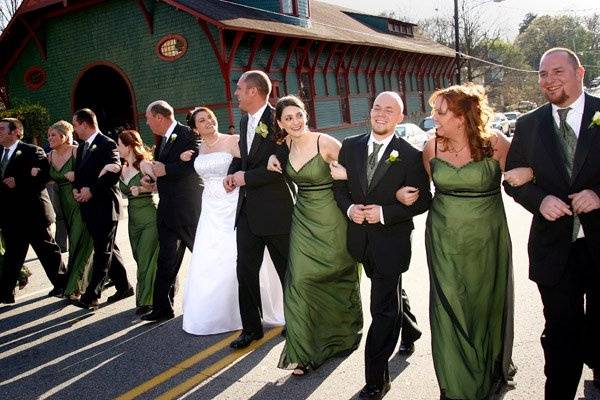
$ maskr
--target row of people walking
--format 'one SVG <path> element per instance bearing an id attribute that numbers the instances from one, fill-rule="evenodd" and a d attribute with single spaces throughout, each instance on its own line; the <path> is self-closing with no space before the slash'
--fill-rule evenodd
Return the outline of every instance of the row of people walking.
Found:
<path id="1" fill-rule="evenodd" d="M 546 398 L 573 398 L 584 362 L 597 370 L 599 346 L 590 333 L 599 326 L 594 302 L 598 284 L 598 230 L 600 202 L 597 191 L 600 164 L 586 157 L 597 125 L 584 126 L 599 101 L 582 93 L 582 68 L 575 54 L 566 49 L 551 49 L 542 56 L 539 85 L 551 104 L 520 119 L 512 146 L 503 136 L 486 128 L 492 114 L 482 88 L 475 85 L 455 86 L 435 92 L 430 100 L 437 131 L 421 153 L 393 134 L 403 117 L 402 99 L 391 91 L 378 95 L 371 110 L 371 132 L 339 142 L 332 137 L 308 130 L 306 109 L 298 97 L 281 98 L 273 111 L 267 102 L 271 86 L 267 75 L 259 71 L 247 71 L 239 80 L 236 92 L 240 109 L 248 114 L 240 120 L 240 137 L 222 135 L 212 111 L 202 107 L 192 111 L 188 123 L 196 133 L 175 121 L 173 109 L 164 101 L 153 102 L 145 112 L 148 126 L 163 139 L 150 160 L 136 132 L 122 132 L 117 145 L 101 138 L 90 110 L 74 115 L 75 132 L 87 142 L 76 151 L 74 177 L 64 171 L 62 178 L 74 184 L 73 197 L 79 204 L 87 228 L 99 221 L 90 215 L 91 200 L 103 195 L 111 201 L 115 179 L 121 174 L 121 189 L 130 199 L 130 236 L 138 267 L 138 306 L 147 306 L 152 285 L 152 310 L 141 319 L 156 321 L 173 318 L 174 283 L 186 247 L 193 251 L 184 296 L 184 330 L 199 335 L 243 328 L 231 347 L 242 348 L 263 337 L 262 323 L 282 324 L 280 280 L 287 339 L 278 365 L 302 376 L 333 357 L 350 353 L 358 347 L 362 325 L 358 262 L 371 280 L 371 321 L 365 349 L 365 385 L 359 397 L 381 399 L 390 388 L 388 364 L 402 328 L 401 275 L 410 266 L 412 217 L 429 210 L 426 226 L 426 249 L 431 281 L 430 312 L 433 360 L 443 399 L 487 399 L 513 378 L 516 369 L 512 362 L 513 318 L 513 288 L 510 238 L 500 191 L 503 170 L 506 190 L 534 214 L 530 251 L 532 278 L 539 284 L 547 324 L 542 339 L 546 360 Z M 89 229 L 95 252 L 88 286 L 77 303 L 84 307 L 95 307 L 107 271 L 118 286 L 112 302 L 133 294 L 114 245 L 115 203 L 103 230 Z M 556 147 L 568 170 L 576 172 L 568 186 L 557 186 L 555 171 L 544 161 L 548 154 L 537 145 L 538 136 L 527 135 L 553 112 L 560 117 L 555 127 L 558 133 L 577 125 L 586 144 Z M 558 263 L 547 270 L 539 252 L 559 244 Z M 582 118 L 568 120 L 553 108 L 572 106 Z M 39 256 L 56 290 L 62 290 L 58 276 Z M 68 162 L 66 147 L 56 155 L 56 173 Z M 570 233 L 541 238 L 536 230 L 542 228 Z M 157 186 L 160 198 L 156 218 L 150 192 Z M 31 181 L 43 176 L 43 165 L 31 168 Z M 90 162 L 91 152 L 105 152 L 105 157 Z M 570 304 L 568 324 L 564 324 L 565 305 Z M 122 169 L 115 155 L 117 148 L 125 163 Z M 431 200 L 429 179 L 433 179 L 435 194 Z M 204 207 L 196 230 L 201 199 Z M 572 208 L 564 202 L 568 194 L 573 201 Z"/>

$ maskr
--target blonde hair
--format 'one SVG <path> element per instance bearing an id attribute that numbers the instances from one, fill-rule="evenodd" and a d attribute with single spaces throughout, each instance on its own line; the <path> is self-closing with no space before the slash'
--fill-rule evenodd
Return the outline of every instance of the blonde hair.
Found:
<path id="1" fill-rule="evenodd" d="M 72 124 L 64 120 L 59 120 L 50 126 L 49 129 L 51 129 L 55 130 L 60 133 L 61 136 L 66 136 L 69 144 L 73 144 L 73 128 Z"/>

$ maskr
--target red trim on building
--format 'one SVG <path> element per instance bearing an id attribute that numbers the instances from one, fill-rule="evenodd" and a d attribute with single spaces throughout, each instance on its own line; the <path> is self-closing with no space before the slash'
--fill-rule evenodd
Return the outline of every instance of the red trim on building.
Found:
<path id="1" fill-rule="evenodd" d="M 273 61 L 281 45 L 285 39 L 283 36 L 277 36 L 271 48 L 271 51 L 265 70 L 266 73 L 269 73 L 271 69 Z"/>
<path id="2" fill-rule="evenodd" d="M 25 72 L 23 76 L 24 81 L 26 86 L 29 90 L 34 91 L 38 90 L 46 84 L 47 80 L 47 74 L 43 68 L 38 66 L 33 66 L 28 68 Z"/>
<path id="3" fill-rule="evenodd" d="M 150 35 L 154 34 L 153 23 L 153 16 L 146 6 L 143 0 L 135 0 L 136 4 L 142 13 L 146 23 L 147 24 Z"/>
<path id="4" fill-rule="evenodd" d="M 252 68 L 253 62 L 256 55 L 258 49 L 263 40 L 265 35 L 263 34 L 257 34 L 253 42 L 250 54 L 249 55 L 248 62 L 245 67 L 246 71 L 251 70 Z"/>

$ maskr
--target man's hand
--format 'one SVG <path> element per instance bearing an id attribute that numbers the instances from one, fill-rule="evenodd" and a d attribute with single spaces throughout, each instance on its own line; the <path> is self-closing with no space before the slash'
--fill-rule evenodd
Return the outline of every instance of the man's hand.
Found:
<path id="1" fill-rule="evenodd" d="M 329 163 L 330 171 L 331 175 L 334 180 L 347 180 L 347 172 L 345 168 L 340 164 L 336 161 L 334 160 Z"/>
<path id="2" fill-rule="evenodd" d="M 558 198 L 552 195 L 547 195 L 542 201 L 539 210 L 543 217 L 549 221 L 554 221 L 566 215 L 573 215 L 572 211 L 568 205 Z"/>
<path id="3" fill-rule="evenodd" d="M 367 205 L 363 207 L 363 213 L 364 211 L 366 221 L 371 224 L 379 223 L 381 221 L 380 217 L 381 217 L 380 209 L 381 211 L 381 206 L 377 205 Z"/>
<path id="4" fill-rule="evenodd" d="M 223 185 L 226 192 L 228 193 L 234 190 L 235 188 L 235 184 L 233 179 L 233 175 L 228 175 L 224 178 L 223 183 Z"/>
<path id="5" fill-rule="evenodd" d="M 74 171 L 70 171 L 64 174 L 64 175 L 66 179 L 70 182 L 74 182 L 75 178 L 75 174 Z"/>
<path id="6" fill-rule="evenodd" d="M 84 187 L 79 190 L 75 189 L 73 191 L 74 197 L 76 201 L 80 203 L 87 202 L 92 198 L 92 194 L 89 188 L 88 187 Z"/>
<path id="7" fill-rule="evenodd" d="M 156 178 L 161 177 L 166 175 L 166 169 L 164 164 L 160 162 L 156 161 L 154 161 L 152 165 L 152 170 L 153 174 Z"/>
<path id="8" fill-rule="evenodd" d="M 350 207 L 349 214 L 350 218 L 354 223 L 358 224 L 362 224 L 365 220 L 365 212 L 363 211 L 364 205 L 360 204 L 355 204 Z"/>
<path id="9" fill-rule="evenodd" d="M 8 177 L 4 179 L 3 182 L 6 186 L 12 189 L 16 187 L 16 183 L 14 177 Z"/>
<path id="10" fill-rule="evenodd" d="M 571 205 L 573 210 L 576 214 L 587 213 L 600 208 L 600 199 L 597 194 L 593 191 L 589 189 L 582 190 L 583 191 L 569 195 L 569 199 L 571 199 Z"/>
<path id="11" fill-rule="evenodd" d="M 396 192 L 396 199 L 401 203 L 406 206 L 411 206 L 418 199 L 419 195 L 419 189 L 411 186 L 405 186 L 401 188 Z"/>
<path id="12" fill-rule="evenodd" d="M 280 162 L 274 154 L 269 157 L 267 165 L 267 170 L 274 172 L 282 173 L 282 167 Z"/>
<path id="13" fill-rule="evenodd" d="M 35 167 L 31 169 L 31 175 L 32 177 L 36 177 L 41 170 L 42 169 L 38 168 Z"/>
<path id="14" fill-rule="evenodd" d="M 193 156 L 196 151 L 194 150 L 189 150 L 182 152 L 180 155 L 180 160 L 186 162 L 191 161 L 191 160 Z"/>
<path id="15" fill-rule="evenodd" d="M 245 172 L 243 171 L 239 171 L 237 172 L 236 172 L 232 175 L 234 184 L 237 187 L 241 187 L 245 185 L 246 184 L 245 179 Z"/>

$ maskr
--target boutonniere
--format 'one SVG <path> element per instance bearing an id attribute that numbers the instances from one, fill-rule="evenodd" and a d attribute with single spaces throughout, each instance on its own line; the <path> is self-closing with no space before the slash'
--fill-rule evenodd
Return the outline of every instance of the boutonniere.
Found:
<path id="1" fill-rule="evenodd" d="M 588 129 L 593 127 L 593 125 L 600 126 L 600 111 L 596 111 L 592 118 L 592 120 L 589 126 L 588 125 Z"/>
<path id="2" fill-rule="evenodd" d="M 90 149 L 90 151 L 95 151 L 97 149 L 97 145 L 95 144 L 93 144 Z"/>
<path id="3" fill-rule="evenodd" d="M 260 122 L 257 126 L 255 130 L 255 133 L 258 134 L 264 138 L 267 138 L 269 131 L 268 133 L 268 128 L 266 124 L 264 122 Z"/>
<path id="4" fill-rule="evenodd" d="M 21 150 L 17 150 L 15 153 L 16 156 L 19 156 L 23 153 L 22 152 Z"/>
<path id="5" fill-rule="evenodd" d="M 177 137 L 177 134 L 172 134 L 169 139 L 169 140 L 171 143 L 175 141 Z"/>
<path id="6" fill-rule="evenodd" d="M 389 156 L 386 160 L 386 162 L 388 162 L 390 164 L 394 163 L 398 161 L 399 154 L 397 150 L 392 150 Z"/>

